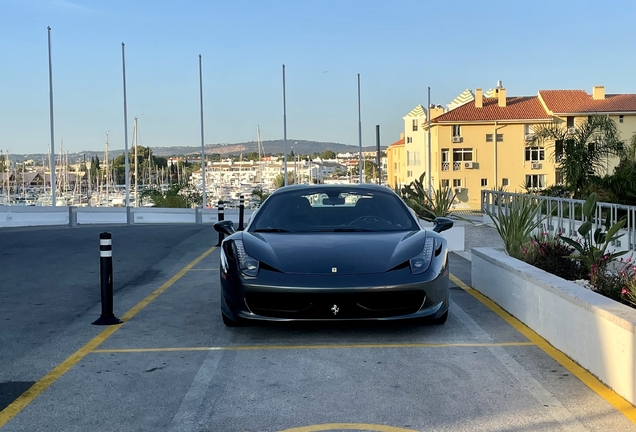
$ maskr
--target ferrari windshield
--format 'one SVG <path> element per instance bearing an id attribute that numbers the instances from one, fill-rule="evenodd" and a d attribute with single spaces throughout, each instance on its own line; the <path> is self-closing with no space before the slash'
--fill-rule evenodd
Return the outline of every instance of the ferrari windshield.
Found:
<path id="1" fill-rule="evenodd" d="M 296 191 L 271 195 L 257 213 L 249 229 L 250 232 L 321 232 L 410 231 L 420 229 L 410 212 L 397 196 L 391 192 L 360 190 L 350 187 L 340 188 L 314 186 Z"/>

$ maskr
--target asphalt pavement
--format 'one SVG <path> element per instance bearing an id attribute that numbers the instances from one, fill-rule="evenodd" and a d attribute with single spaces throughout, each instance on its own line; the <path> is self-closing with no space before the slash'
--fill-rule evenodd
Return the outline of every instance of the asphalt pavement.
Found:
<path id="1" fill-rule="evenodd" d="M 224 328 L 219 312 L 218 249 L 213 249 L 217 236 L 210 226 L 185 225 L 177 226 L 129 226 L 58 228 L 27 228 L 0 230 L 0 431 L 291 431 L 295 432 L 357 430 L 397 432 L 410 431 L 636 431 L 636 425 L 469 292 L 453 283 L 449 321 L 443 327 L 409 323 L 301 324 L 274 324 Z M 115 313 L 126 321 L 123 325 L 103 328 L 90 325 L 99 315 L 99 232 L 107 230 L 113 234 Z M 451 272 L 462 285 L 470 283 L 470 262 L 451 253 Z"/>

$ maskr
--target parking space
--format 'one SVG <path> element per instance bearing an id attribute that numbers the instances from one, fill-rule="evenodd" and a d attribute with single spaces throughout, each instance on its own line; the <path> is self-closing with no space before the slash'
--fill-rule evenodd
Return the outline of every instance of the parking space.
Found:
<path id="1" fill-rule="evenodd" d="M 288 431 L 302 432 L 327 430 L 412 431 L 636 431 L 636 425 L 536 344 L 463 288 L 470 280 L 470 267 L 464 259 L 451 254 L 451 270 L 455 281 L 451 293 L 451 315 L 443 327 L 409 323 L 352 323 L 272 324 L 224 328 L 219 312 L 218 249 L 211 249 L 209 241 L 198 241 L 196 232 L 183 240 L 193 249 L 169 264 L 171 271 L 120 293 L 115 303 L 127 310 L 123 326 L 83 330 L 94 316 L 96 305 L 67 327 L 63 334 L 80 334 L 83 341 L 75 353 L 62 344 L 62 360 L 40 348 L 39 355 L 47 355 L 48 371 L 35 374 L 13 361 L 9 367 L 12 381 L 39 383 L 0 413 L 1 431 L 44 430 L 67 431 Z M 56 373 L 44 375 L 61 363 Z M 50 342 L 63 342 L 61 335 Z"/>

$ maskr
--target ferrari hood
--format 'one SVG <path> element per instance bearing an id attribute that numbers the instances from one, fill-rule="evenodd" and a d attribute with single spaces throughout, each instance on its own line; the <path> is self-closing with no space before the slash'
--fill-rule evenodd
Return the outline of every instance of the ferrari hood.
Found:
<path id="1" fill-rule="evenodd" d="M 284 233 L 242 233 L 244 246 L 247 253 L 264 264 L 284 273 L 296 274 L 335 275 L 383 273 L 405 262 L 422 251 L 427 231 L 413 231 L 411 232 L 354 232 Z"/>

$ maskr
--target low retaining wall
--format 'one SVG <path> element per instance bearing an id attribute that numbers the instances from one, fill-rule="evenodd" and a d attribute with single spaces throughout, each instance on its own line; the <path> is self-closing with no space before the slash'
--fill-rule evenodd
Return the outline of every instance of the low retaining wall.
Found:
<path id="1" fill-rule="evenodd" d="M 183 223 L 201 223 L 208 224 L 218 222 L 218 212 L 216 208 L 203 209 L 199 208 L 195 209 L 131 207 L 127 209 L 123 207 L 77 207 L 59 206 L 55 207 L 17 206 L 2 206 L 0 210 L 0 227 L 17 227 L 55 225 L 66 225 L 70 226 L 94 224 L 145 224 L 162 223 L 166 224 Z M 239 223 L 239 209 L 226 209 L 224 219 Z M 253 211 L 246 208 L 244 218 L 246 224 Z"/>
<path id="2" fill-rule="evenodd" d="M 525 324 L 598 378 L 631 403 L 636 405 L 636 310 L 546 272 L 492 248 L 474 248 L 471 254 L 472 286 Z"/>

